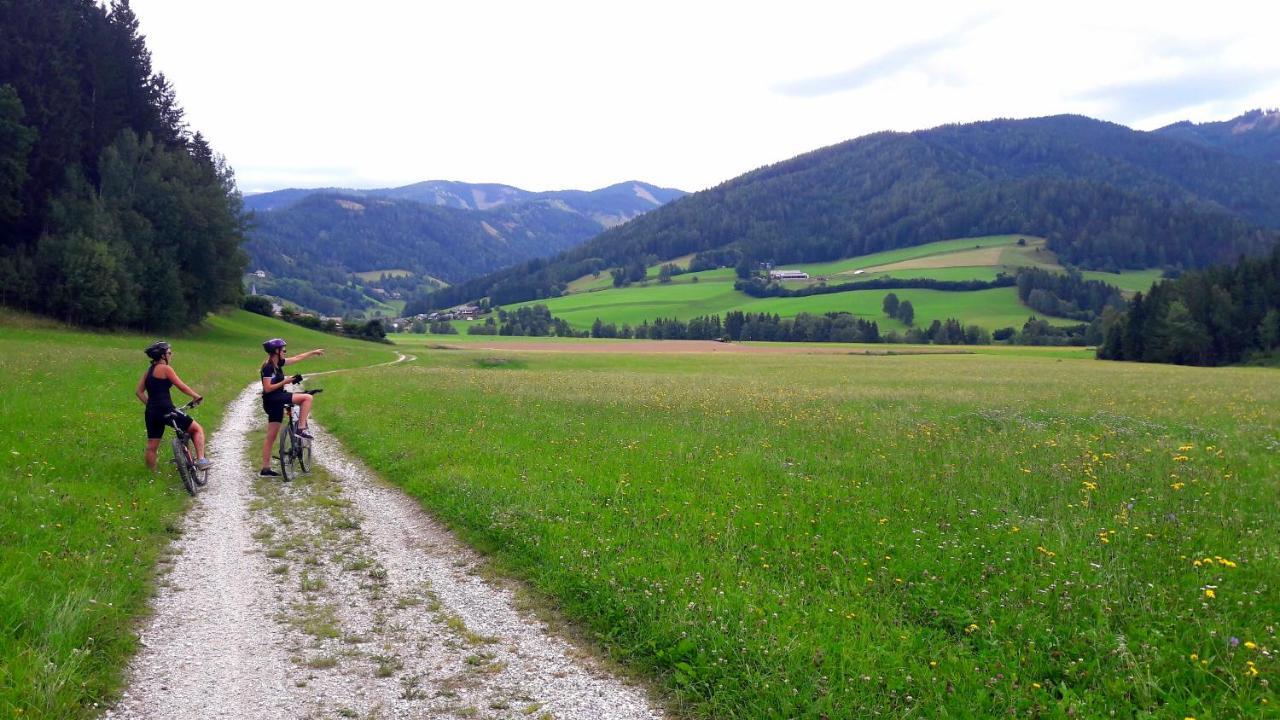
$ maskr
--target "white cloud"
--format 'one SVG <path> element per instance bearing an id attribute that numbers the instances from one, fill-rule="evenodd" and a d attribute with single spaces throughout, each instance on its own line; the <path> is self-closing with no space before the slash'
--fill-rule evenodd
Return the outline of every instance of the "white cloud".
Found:
<path id="1" fill-rule="evenodd" d="M 386 186 L 433 178 L 509 183 L 530 189 L 593 188 L 632 178 L 694 191 L 814 148 L 884 129 L 909 130 L 950 122 L 1077 112 L 1149 128 L 1177 119 L 1221 119 L 1258 105 L 1280 105 L 1280 68 L 1271 49 L 1279 10 L 1271 3 L 1101 3 L 921 2 L 909 4 L 712 2 L 694 3 L 509 2 L 465 3 L 310 0 L 132 0 L 158 69 L 173 80 L 190 122 L 229 158 L 245 190 L 296 185 Z"/>

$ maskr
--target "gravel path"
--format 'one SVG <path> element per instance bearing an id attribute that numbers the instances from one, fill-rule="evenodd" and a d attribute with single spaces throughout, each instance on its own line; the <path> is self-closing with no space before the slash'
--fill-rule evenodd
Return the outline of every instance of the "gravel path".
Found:
<path id="1" fill-rule="evenodd" d="M 662 718 L 643 690 L 622 683 L 519 606 L 512 589 L 477 576 L 482 559 L 422 512 L 414 501 L 379 480 L 319 428 L 313 449 L 318 469 L 292 483 L 256 479 L 257 434 L 250 448 L 249 433 L 263 424 L 255 382 L 232 403 L 208 450 L 216 463 L 164 565 L 153 614 L 141 632 L 141 650 L 130 666 L 128 689 L 106 718 L 593 718 Z"/>

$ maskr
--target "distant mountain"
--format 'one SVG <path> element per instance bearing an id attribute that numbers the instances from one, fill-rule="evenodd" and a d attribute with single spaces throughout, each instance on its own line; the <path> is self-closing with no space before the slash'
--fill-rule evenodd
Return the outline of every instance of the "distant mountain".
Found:
<path id="1" fill-rule="evenodd" d="M 831 260 L 956 237 L 1019 233 L 1043 236 L 1062 261 L 1088 268 L 1201 267 L 1263 252 L 1276 242 L 1280 219 L 1280 167 L 1203 145 L 1079 116 L 1057 116 L 1022 120 L 997 120 L 908 133 L 882 132 L 815 151 L 746 174 L 714 188 L 685 197 L 547 261 L 539 260 L 441 291 L 418 305 L 444 305 L 485 296 L 500 304 L 556 295 L 569 281 L 588 273 L 656 258 L 663 259 L 695 253 L 694 264 L 785 263 Z"/>
<path id="2" fill-rule="evenodd" d="M 251 195 L 244 198 L 245 209 L 262 212 L 286 208 L 313 194 L 340 194 L 345 196 L 407 200 L 443 207 L 465 210 L 490 210 L 504 206 L 538 202 L 548 203 L 563 210 L 580 214 L 594 221 L 602 228 L 612 227 L 687 194 L 683 191 L 660 187 L 637 181 L 628 181 L 592 191 L 573 190 L 533 192 L 502 184 L 479 184 L 434 180 L 399 187 L 363 190 L 336 188 L 306 189 L 287 189 Z"/>
<path id="3" fill-rule="evenodd" d="M 432 181 L 397 188 L 366 190 L 283 190 L 245 197 L 245 206 L 255 211 L 245 248 L 251 258 L 251 269 L 266 271 L 268 278 L 258 282 L 260 289 L 332 315 L 359 309 L 372 286 L 407 292 L 431 286 L 428 276 L 453 284 L 536 257 L 546 257 L 580 244 L 607 228 L 617 226 L 686 193 L 638 182 L 622 183 L 594 191 L 563 191 L 535 193 L 508 186 Z M 412 278 L 368 283 L 368 287 L 352 289 L 353 273 L 394 269 L 410 271 Z"/>
<path id="4" fill-rule="evenodd" d="M 1193 124 L 1187 120 L 1152 131 L 1156 134 L 1223 150 L 1243 157 L 1270 162 L 1280 162 L 1280 110 L 1275 109 L 1269 110 L 1256 109 L 1228 121 Z"/>

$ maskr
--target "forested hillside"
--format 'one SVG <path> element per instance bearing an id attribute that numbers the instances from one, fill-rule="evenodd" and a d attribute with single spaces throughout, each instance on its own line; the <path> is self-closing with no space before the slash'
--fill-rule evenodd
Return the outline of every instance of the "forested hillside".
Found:
<path id="1" fill-rule="evenodd" d="M 0 3 L 0 302 L 86 325 L 170 329 L 201 320 L 214 306 L 239 300 L 244 262 L 241 205 L 230 170 L 198 132 L 191 134 L 170 83 L 154 69 L 128 0 L 113 2 L 109 10 L 87 0 L 6 0 Z"/>
<path id="2" fill-rule="evenodd" d="M 1197 145 L 1078 116 L 1059 116 L 1024 120 L 1000 120 L 908 133 L 877 133 L 757 170 L 670 204 L 548 261 L 538 260 L 425 297 L 418 306 L 445 306 L 487 295 L 498 304 L 555 296 L 570 281 L 585 274 L 644 261 L 698 253 L 693 267 L 771 262 L 778 264 L 832 260 L 955 237 L 1010 233 L 1042 235 L 1061 261 L 1089 269 L 1196 268 L 1266 252 L 1276 241 L 1280 218 L 1280 167 Z"/>
<path id="3" fill-rule="evenodd" d="M 1233 119 L 1221 122 L 1193 123 L 1186 121 L 1173 124 L 1153 131 L 1160 135 L 1220 149 L 1240 156 L 1268 162 L 1280 163 L 1280 110 L 1275 109 L 1269 110 L 1255 109 Z"/>
<path id="4" fill-rule="evenodd" d="M 432 181 L 397 188 L 366 190 L 284 190 L 247 197 L 246 206 L 255 211 L 246 246 L 255 269 L 265 270 L 270 276 L 259 284 L 261 290 L 327 314 L 343 314 L 372 304 L 368 297 L 378 290 L 402 292 L 430 290 L 437 286 L 430 278 L 456 283 L 537 257 L 544 257 L 577 246 L 606 229 L 625 222 L 686 193 L 637 182 L 622 183 L 595 191 L 560 191 L 535 193 L 504 185 Z M 356 279 L 353 274 L 388 269 L 410 273 L 388 281 Z"/>
<path id="5" fill-rule="evenodd" d="M 255 213 L 247 247 L 255 266 L 274 276 L 318 280 L 330 275 L 345 285 L 353 272 L 386 268 L 401 268 L 419 275 L 430 275 L 452 283 L 538 256 L 551 255 L 599 232 L 599 226 L 584 217 L 541 204 L 523 204 L 486 211 L 471 211 L 425 204 L 410 200 L 392 200 L 335 194 L 312 194 L 284 209 Z"/>

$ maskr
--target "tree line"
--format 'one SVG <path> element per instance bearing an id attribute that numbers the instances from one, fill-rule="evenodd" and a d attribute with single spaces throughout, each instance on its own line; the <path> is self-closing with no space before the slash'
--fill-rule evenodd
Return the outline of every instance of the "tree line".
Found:
<path id="1" fill-rule="evenodd" d="M 239 303 L 242 293 L 244 218 L 232 171 L 199 132 L 191 133 L 170 82 L 151 67 L 151 58 L 128 0 L 115 0 L 108 9 L 88 0 L 5 0 L 0 7 L 0 303 L 84 325 L 168 330 L 200 321 L 216 306 Z"/>
<path id="2" fill-rule="evenodd" d="M 1110 320 L 1103 343 L 1098 350 L 1098 357 L 1103 359 L 1213 366 L 1239 363 L 1280 353 L 1280 250 L 1280 246 L 1264 258 L 1243 258 L 1236 264 L 1185 273 L 1178 278 L 1159 282 L 1146 294 L 1138 292 L 1123 311 Z"/>
<path id="3" fill-rule="evenodd" d="M 927 289 L 957 292 L 971 292 L 1015 285 L 1015 277 L 1001 273 L 992 281 L 976 280 L 953 281 L 928 278 L 897 278 L 887 277 L 833 284 L 816 284 L 798 288 L 789 288 L 778 282 L 755 275 L 735 281 L 735 289 L 753 297 L 802 297 L 862 290 L 897 289 Z"/>
<path id="4" fill-rule="evenodd" d="M 1031 308 L 1048 315 L 1089 322 L 1101 316 L 1107 308 L 1118 309 L 1124 305 L 1123 295 L 1119 289 L 1105 282 L 1096 280 L 1086 280 L 1078 270 L 1070 269 L 1065 273 L 1052 272 L 1038 268 L 1025 267 L 1019 269 L 1016 276 L 1016 283 L 1019 300 Z"/>

